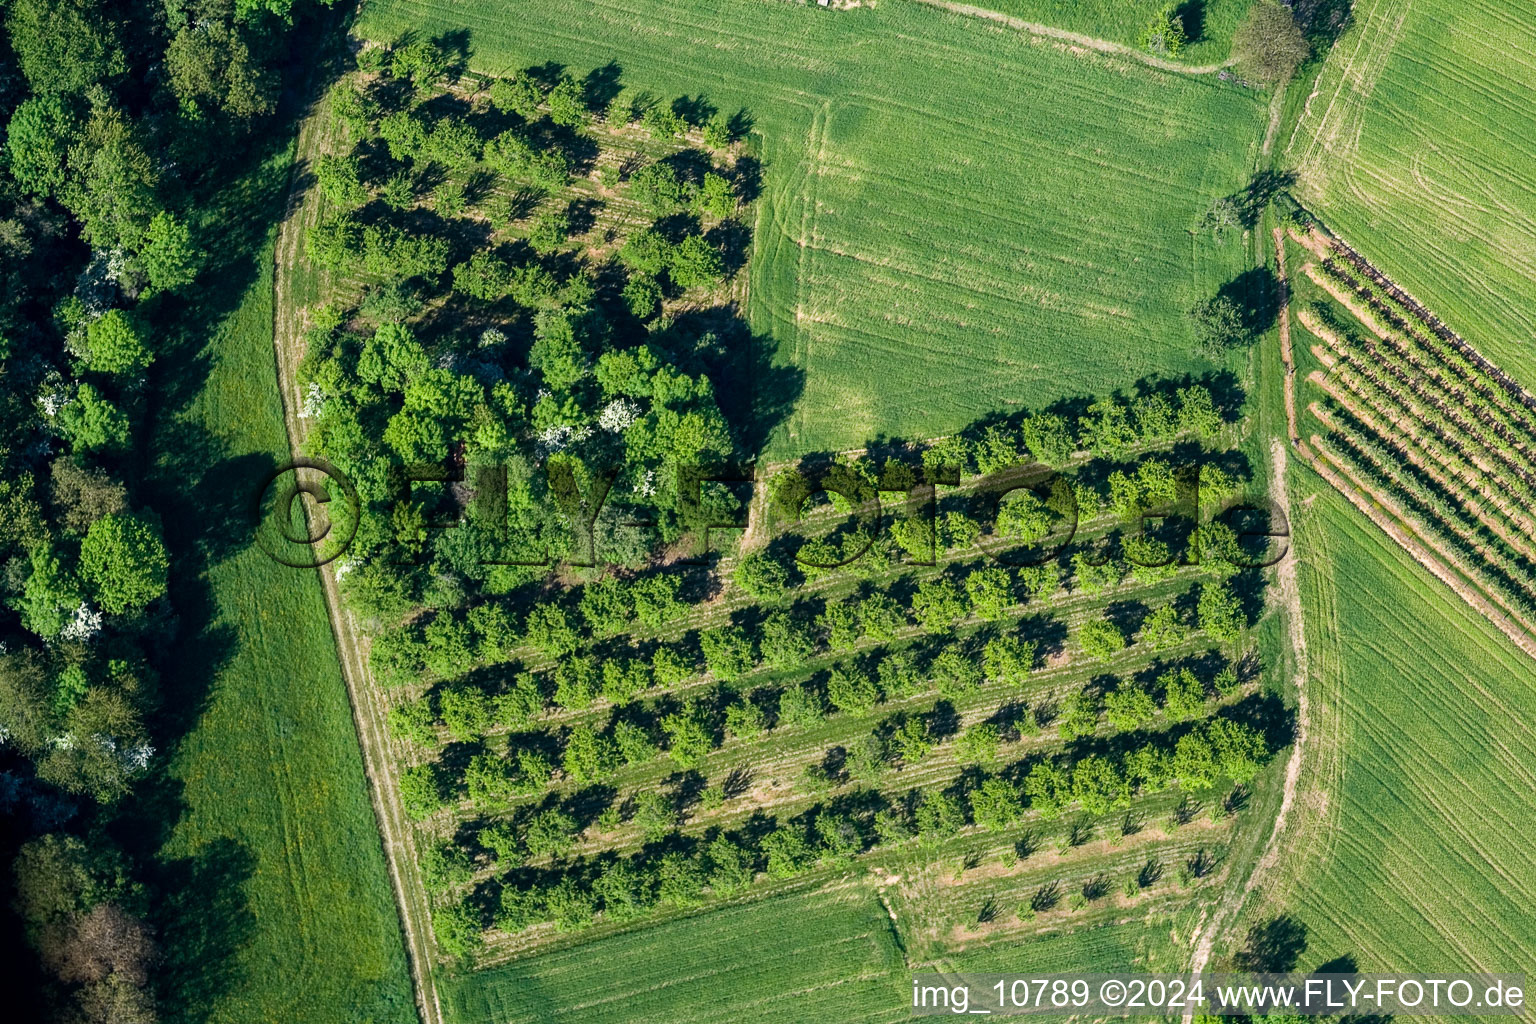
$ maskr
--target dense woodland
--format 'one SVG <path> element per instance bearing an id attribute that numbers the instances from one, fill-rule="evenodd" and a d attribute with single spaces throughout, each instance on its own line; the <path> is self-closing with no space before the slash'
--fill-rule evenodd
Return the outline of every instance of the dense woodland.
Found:
<path id="1" fill-rule="evenodd" d="M 0 852 L 8 865 L 3 897 L 29 950 L 8 949 L 12 1012 L 26 1018 L 135 1023 L 155 1020 L 156 934 L 146 919 L 159 898 L 150 869 L 117 843 L 119 817 L 140 782 L 153 774 L 160 745 L 159 668 L 176 644 L 179 616 L 167 594 L 169 559 L 144 442 L 156 413 L 157 358 L 198 316 L 201 272 L 221 258 L 207 200 L 228 184 L 242 140 L 257 137 L 277 113 L 293 19 L 314 13 L 286 0 L 168 0 L 164 3 L 15 0 L 4 5 L 0 54 L 0 110 L 6 111 L 0 177 L 0 525 Z"/>

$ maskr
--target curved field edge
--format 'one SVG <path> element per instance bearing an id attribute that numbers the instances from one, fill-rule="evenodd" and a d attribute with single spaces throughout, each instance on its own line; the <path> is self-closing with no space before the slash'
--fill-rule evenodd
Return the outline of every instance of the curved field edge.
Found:
<path id="1" fill-rule="evenodd" d="M 375 0 L 363 8 L 355 31 L 370 40 L 460 32 L 475 71 L 492 74 L 553 59 L 579 74 L 614 61 L 627 81 L 661 99 L 702 94 L 722 111 L 749 111 L 765 165 L 746 309 L 764 362 L 779 366 L 755 406 L 772 412 L 771 456 L 860 447 L 879 434 L 925 438 L 956 431 L 985 413 L 1122 388 L 1143 375 L 1209 371 L 1212 365 L 1194 354 L 1182 312 L 1248 266 L 1236 232 L 1218 240 L 1194 228 L 1212 201 L 1245 185 L 1259 152 L 1265 109 L 1255 95 L 1209 77 L 1169 72 L 920 4 L 888 4 L 832 14 L 799 5 L 737 0 L 701 7 L 676 0 L 603 0 L 580 9 L 544 0 L 518 5 L 515 19 L 495 0 L 455 7 L 416 0 Z M 896 65 L 919 70 L 892 76 Z"/>
<path id="2" fill-rule="evenodd" d="M 1288 913 L 1306 929 L 1302 970 L 1347 956 L 1363 971 L 1517 970 L 1536 956 L 1527 908 L 1536 889 L 1536 859 L 1520 825 L 1536 816 L 1536 689 L 1527 657 L 1442 587 L 1387 537 L 1363 523 L 1346 501 L 1308 475 L 1296 528 L 1313 539 L 1301 576 L 1312 668 L 1309 684 L 1313 729 L 1281 866 L 1248 920 Z"/>
<path id="3" fill-rule="evenodd" d="M 273 368 L 273 240 L 262 232 L 280 216 L 294 151 L 287 146 L 274 153 L 230 194 L 230 207 L 207 214 L 231 239 L 254 233 L 249 249 L 197 297 L 185 339 L 166 343 L 153 448 L 155 486 L 166 492 L 166 535 L 173 549 L 173 591 L 183 616 L 174 667 L 164 678 L 165 705 L 181 737 L 167 752 L 166 782 L 136 812 L 173 896 L 158 911 L 167 950 L 165 1019 L 246 1024 L 253 1021 L 402 1023 L 416 1021 L 401 936 L 326 609 L 315 573 L 279 566 L 249 540 L 249 506 L 266 476 L 289 453 Z"/>

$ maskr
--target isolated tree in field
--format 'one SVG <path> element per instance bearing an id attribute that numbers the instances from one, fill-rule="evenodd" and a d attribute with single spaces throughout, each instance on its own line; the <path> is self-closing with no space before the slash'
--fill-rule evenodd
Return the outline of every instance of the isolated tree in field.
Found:
<path id="1" fill-rule="evenodd" d="M 1256 0 L 1233 37 L 1232 50 L 1240 73 L 1246 77 L 1267 82 L 1277 82 L 1287 79 L 1310 54 L 1310 48 L 1294 18 L 1292 11 L 1274 0 Z"/>
<path id="2" fill-rule="evenodd" d="M 1165 5 L 1151 17 L 1141 33 L 1140 42 L 1143 48 L 1157 56 L 1178 56 L 1186 41 L 1186 32 L 1182 19 L 1174 13 L 1174 5 L 1170 3 Z"/>
<path id="3" fill-rule="evenodd" d="M 1239 344 L 1246 334 L 1241 311 L 1233 299 L 1219 295 L 1210 299 L 1199 302 L 1188 311 L 1199 351 L 1210 358 L 1217 358 L 1229 348 Z"/>
<path id="4" fill-rule="evenodd" d="M 1242 223 L 1242 214 L 1235 200 L 1229 195 L 1217 199 L 1202 218 L 1201 226 L 1210 228 L 1213 235 L 1219 237 L 1224 231 L 1240 227 Z"/>

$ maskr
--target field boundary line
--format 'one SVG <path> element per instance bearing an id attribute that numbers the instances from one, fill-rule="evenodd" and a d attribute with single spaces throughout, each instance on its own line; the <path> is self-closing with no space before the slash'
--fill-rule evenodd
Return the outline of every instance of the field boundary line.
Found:
<path id="1" fill-rule="evenodd" d="M 1187 65 L 1155 56 L 1124 44 L 1102 39 L 1040 23 L 1025 20 L 993 10 L 947 0 L 914 0 L 918 3 L 966 16 L 999 23 L 1016 30 L 1089 48 L 1099 52 L 1129 57 L 1146 65 L 1163 70 L 1192 75 L 1207 75 L 1235 65 L 1237 59 L 1230 57 L 1224 62 L 1202 65 Z"/>
<path id="2" fill-rule="evenodd" d="M 383 696 L 369 675 L 352 616 L 342 606 L 334 572 L 316 569 L 325 598 L 328 618 L 336 645 L 380 837 L 399 915 L 418 1016 L 424 1024 L 444 1024 L 432 968 L 430 930 L 426 905 L 417 898 L 424 890 L 415 876 L 416 862 L 410 828 L 399 800 L 393 760 L 389 755 Z M 290 452 L 295 459 L 301 455 L 306 430 L 301 422 L 302 398 L 296 376 L 301 344 L 300 313 L 291 301 L 289 278 L 302 249 L 304 230 L 318 220 L 319 204 L 306 200 L 310 190 L 300 187 L 305 160 L 325 148 L 318 137 L 324 106 L 317 102 L 301 126 L 294 162 L 289 173 L 287 213 L 280 227 L 274 258 L 274 355 Z"/>

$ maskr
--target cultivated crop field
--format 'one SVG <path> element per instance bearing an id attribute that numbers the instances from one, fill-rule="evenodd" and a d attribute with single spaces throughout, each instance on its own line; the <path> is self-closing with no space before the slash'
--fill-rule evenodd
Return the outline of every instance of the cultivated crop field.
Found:
<path id="1" fill-rule="evenodd" d="M 1302 566 L 1302 593 L 1313 665 L 1311 732 L 1283 869 L 1263 904 L 1265 914 L 1290 913 L 1308 930 L 1299 970 L 1348 956 L 1363 970 L 1412 970 L 1425 963 L 1489 971 L 1531 962 L 1536 953 L 1527 911 L 1536 888 L 1536 861 L 1525 833 L 1535 813 L 1536 693 L 1528 658 L 1378 530 L 1361 528 L 1359 513 L 1323 485 L 1315 494 L 1302 494 L 1304 511 L 1293 525 L 1313 542 Z"/>
<path id="2" fill-rule="evenodd" d="M 450 1020 L 464 1024 L 498 1024 L 606 1020 L 653 1024 L 681 1020 L 725 1024 L 746 1019 L 815 1022 L 833 1016 L 862 1024 L 899 1021 L 908 1015 L 902 959 L 889 917 L 866 886 L 846 886 L 835 890 L 813 887 L 599 940 L 449 981 L 442 992 Z"/>
<path id="3" fill-rule="evenodd" d="M 1297 317 L 1318 367 L 1306 377 L 1307 421 L 1317 430 L 1308 442 L 1354 486 L 1367 491 L 1440 562 L 1453 586 L 1521 645 L 1532 651 L 1532 613 L 1536 600 L 1531 583 L 1533 521 L 1525 510 L 1533 496 L 1536 399 L 1345 244 L 1316 231 L 1289 236 L 1302 258 Z"/>
<path id="4" fill-rule="evenodd" d="M 1335 228 L 1492 358 L 1526 381 L 1536 377 L 1536 363 L 1529 344 L 1536 330 L 1531 281 L 1536 278 L 1536 167 L 1530 159 L 1528 142 L 1536 133 L 1536 115 L 1528 101 L 1536 52 L 1536 27 L 1526 9 L 1493 0 L 1433 0 L 1406 5 L 1385 0 L 1356 3 L 1353 27 L 1334 48 L 1284 155 L 1300 172 L 1299 195 Z"/>
<path id="5" fill-rule="evenodd" d="M 1113 389 L 1154 370 L 1169 374 L 1199 368 L 1181 312 L 1241 270 L 1244 250 L 1235 232 L 1218 242 L 1193 229 L 1213 200 L 1246 184 L 1262 128 L 1262 108 L 1255 95 L 1206 77 L 1170 73 L 913 3 L 834 12 L 797 5 L 738 0 L 705 6 L 664 0 L 626 0 L 572 7 L 551 2 L 462 6 L 387 0 L 366 5 L 355 30 L 385 42 L 408 32 L 424 37 L 466 29 L 471 67 L 493 75 L 553 58 L 580 74 L 611 61 L 659 95 L 701 94 L 722 111 L 746 110 L 762 145 L 764 195 L 758 200 L 748 313 L 757 341 L 789 371 L 755 397 L 762 417 L 779 422 L 772 449 L 782 454 L 859 446 L 879 434 L 929 437 L 957 430 L 984 412 Z"/>

